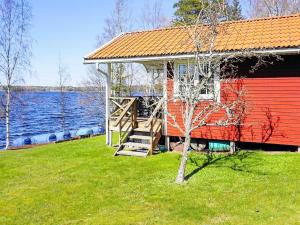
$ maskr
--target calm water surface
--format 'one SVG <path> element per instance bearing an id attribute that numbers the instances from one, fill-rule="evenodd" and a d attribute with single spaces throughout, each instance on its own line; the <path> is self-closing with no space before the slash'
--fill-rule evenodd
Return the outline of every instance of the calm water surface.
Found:
<path id="1" fill-rule="evenodd" d="M 14 101 L 11 116 L 11 142 L 17 138 L 49 133 L 62 131 L 60 99 L 60 92 L 22 92 Z M 96 93 L 90 93 L 88 94 L 80 92 L 65 92 L 66 106 L 65 115 L 66 127 L 70 130 L 75 130 L 86 127 L 93 127 L 99 125 L 103 126 L 104 122 L 103 118 L 105 110 L 104 111 L 105 106 L 98 101 L 92 99 L 95 99 Z M 5 143 L 5 128 L 4 119 L 1 117 L 0 124 L 0 149 L 4 147 Z"/>

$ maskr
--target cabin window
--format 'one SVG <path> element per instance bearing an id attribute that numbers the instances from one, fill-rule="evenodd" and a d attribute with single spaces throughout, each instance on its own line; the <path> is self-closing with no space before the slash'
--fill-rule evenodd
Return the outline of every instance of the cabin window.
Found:
<path id="1" fill-rule="evenodd" d="M 199 73 L 195 73 L 196 68 L 197 69 L 195 64 L 189 63 L 178 63 L 175 68 L 174 85 L 174 98 L 179 97 L 180 93 L 185 90 L 184 89 L 183 84 L 190 83 L 188 82 L 193 82 L 195 85 L 202 80 L 204 79 L 200 77 Z M 205 85 L 205 86 L 206 87 L 201 90 L 201 99 L 212 99 L 216 96 L 218 101 L 219 101 L 219 91 L 220 87 L 219 76 L 219 70 L 216 70 L 213 74 L 213 76 L 209 79 Z M 209 68 L 208 65 L 202 65 L 202 69 L 207 73 Z M 184 80 L 186 79 L 190 79 L 190 81 L 188 80 Z M 213 92 L 215 92 L 215 96 L 214 93 Z"/>
<path id="2" fill-rule="evenodd" d="M 187 64 L 179 64 L 178 67 L 179 72 L 179 76 L 180 78 L 184 78 L 184 77 L 187 73 Z"/>

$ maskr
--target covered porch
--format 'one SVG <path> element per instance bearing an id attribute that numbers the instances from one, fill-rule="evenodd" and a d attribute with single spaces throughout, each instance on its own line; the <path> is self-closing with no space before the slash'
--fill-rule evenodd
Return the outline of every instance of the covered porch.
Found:
<path id="1" fill-rule="evenodd" d="M 167 29 L 160 29 L 149 31 L 143 31 L 123 33 L 117 36 L 113 39 L 99 48 L 87 55 L 84 59 L 84 64 L 94 64 L 98 72 L 104 76 L 106 80 L 106 144 L 112 145 L 111 134 L 114 131 L 119 132 L 119 142 L 116 156 L 120 153 L 129 154 L 134 154 L 131 152 L 121 152 L 124 148 L 137 149 L 136 155 L 146 156 L 153 153 L 161 137 L 164 137 L 164 145 L 169 150 L 169 142 L 167 120 L 167 96 L 168 74 L 170 70 L 170 66 L 175 62 L 186 60 L 194 59 L 196 50 L 189 33 L 187 29 L 177 29 L 169 28 Z M 139 110 L 138 103 L 140 98 L 124 97 L 114 98 L 111 93 L 112 66 L 118 63 L 136 63 L 144 66 L 147 72 L 153 70 L 160 70 L 162 90 L 161 99 L 157 99 L 155 106 L 151 108 L 151 113 L 141 116 Z M 140 149 L 145 150 L 143 154 L 139 153 Z M 141 96 L 143 100 L 145 96 Z"/>
<path id="2" fill-rule="evenodd" d="M 168 60 L 153 59 L 151 60 L 140 60 L 128 58 L 117 60 L 107 60 L 87 61 L 84 63 L 94 64 L 99 74 L 105 77 L 105 98 L 106 144 L 112 146 L 112 133 L 115 132 L 118 134 L 118 144 L 113 146 L 116 147 L 115 156 L 120 155 L 125 155 L 145 157 L 154 154 L 158 153 L 158 144 L 164 145 L 165 149 L 169 149 L 169 139 L 167 135 L 166 111 L 167 87 Z M 146 70 L 146 76 L 153 72 L 153 70 L 160 71 L 160 77 L 163 82 L 162 86 L 163 88 L 162 93 L 158 95 L 147 96 L 138 94 L 138 96 L 112 96 L 112 67 L 113 63 L 133 63 L 143 65 Z"/>
<path id="3" fill-rule="evenodd" d="M 109 133 L 113 132 L 117 132 L 119 137 L 118 140 L 117 150 L 114 155 L 126 155 L 145 156 L 157 153 L 156 148 L 163 134 L 164 125 L 163 110 L 163 97 L 111 97 L 110 100 L 111 113 L 108 119 L 109 127 Z M 149 105 L 148 102 L 152 100 Z"/>

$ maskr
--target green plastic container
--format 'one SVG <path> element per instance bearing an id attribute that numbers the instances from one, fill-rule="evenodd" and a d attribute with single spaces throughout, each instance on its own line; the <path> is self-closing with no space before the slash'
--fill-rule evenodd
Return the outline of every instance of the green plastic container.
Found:
<path id="1" fill-rule="evenodd" d="M 161 153 L 162 152 L 166 152 L 169 150 L 163 145 L 158 145 L 158 147 Z"/>
<path id="2" fill-rule="evenodd" d="M 230 142 L 228 141 L 209 141 L 209 150 L 212 151 L 229 151 L 230 149 Z"/>

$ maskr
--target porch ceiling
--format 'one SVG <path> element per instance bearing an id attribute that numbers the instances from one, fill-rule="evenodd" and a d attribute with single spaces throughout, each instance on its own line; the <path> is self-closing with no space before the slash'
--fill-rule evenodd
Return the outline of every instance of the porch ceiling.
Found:
<path id="1" fill-rule="evenodd" d="M 186 58 L 193 57 L 195 52 L 195 48 L 189 32 L 190 27 L 173 27 L 146 31 L 125 33 L 120 35 L 98 49 L 97 49 L 84 58 L 85 63 L 104 62 L 134 62 L 149 61 L 179 58 Z M 249 20 L 221 23 L 220 28 L 223 32 L 219 32 L 216 43 L 215 52 L 220 53 L 235 51 L 240 51 L 244 49 L 265 50 L 300 48 L 300 14 L 295 15 Z"/>

